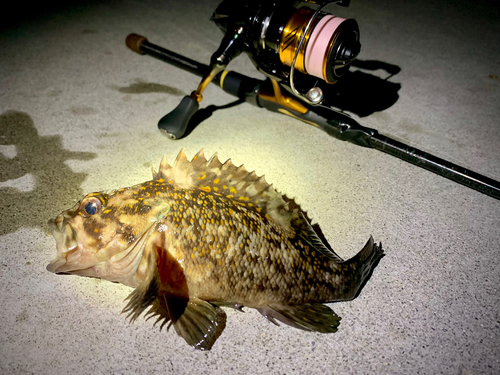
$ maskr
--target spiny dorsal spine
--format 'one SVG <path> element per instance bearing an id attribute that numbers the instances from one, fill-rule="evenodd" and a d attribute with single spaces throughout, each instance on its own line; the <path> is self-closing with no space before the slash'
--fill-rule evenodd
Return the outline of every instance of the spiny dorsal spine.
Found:
<path id="1" fill-rule="evenodd" d="M 167 161 L 166 155 L 162 159 L 158 173 L 153 170 L 153 180 L 161 179 L 177 187 L 185 189 L 197 188 L 206 192 L 216 194 L 253 208 L 264 215 L 267 215 L 286 230 L 293 230 L 292 221 L 300 219 L 300 209 L 297 204 L 293 204 L 294 209 L 290 211 L 288 201 L 294 201 L 283 196 L 273 188 L 272 184 L 267 183 L 264 176 L 259 176 L 253 171 L 249 173 L 243 165 L 236 167 L 229 158 L 224 164 L 220 162 L 216 152 L 208 161 L 204 155 L 204 149 L 200 150 L 190 162 L 187 158 L 184 149 L 182 149 L 171 167 Z"/>

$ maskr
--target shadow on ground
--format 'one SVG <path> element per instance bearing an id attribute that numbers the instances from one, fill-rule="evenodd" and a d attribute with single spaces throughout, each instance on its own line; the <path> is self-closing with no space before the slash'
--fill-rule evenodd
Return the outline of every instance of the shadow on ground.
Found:
<path id="1" fill-rule="evenodd" d="M 0 235 L 14 232 L 23 227 L 39 227 L 46 231 L 46 223 L 48 219 L 54 217 L 69 206 L 73 199 L 80 198 L 83 194 L 80 186 L 86 177 L 86 173 L 74 173 L 64 162 L 69 159 L 90 160 L 96 157 L 95 153 L 69 151 L 62 148 L 62 136 L 46 136 L 40 137 L 30 116 L 26 113 L 14 111 L 7 111 L 0 115 L 0 146 L 15 146 L 16 153 L 14 157 L 0 154 L 0 182 L 19 179 L 31 174 L 31 185 L 21 190 L 16 187 L 15 181 L 8 187 L 0 187 L 0 215 L 2 222 L 0 229 Z"/>

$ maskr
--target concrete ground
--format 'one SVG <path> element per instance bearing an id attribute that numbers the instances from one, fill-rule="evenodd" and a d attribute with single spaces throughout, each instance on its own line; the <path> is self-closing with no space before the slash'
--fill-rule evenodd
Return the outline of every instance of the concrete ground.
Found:
<path id="1" fill-rule="evenodd" d="M 159 134 L 155 123 L 196 87 L 199 78 L 151 58 L 133 53 L 124 46 L 125 36 L 134 31 L 153 42 L 206 64 L 223 36 L 209 18 L 219 1 L 143 1 L 125 0 L 66 4 L 45 3 L 34 9 L 19 3 L 14 12 L 3 11 L 0 40 L 0 232 L 0 373 L 5 374 L 184 374 L 500 374 L 500 202 L 383 153 L 342 142 L 311 126 L 246 104 L 216 111 L 186 138 L 174 142 Z M 343 318 L 337 334 L 306 333 L 286 326 L 275 327 L 252 309 L 242 313 L 227 310 L 227 327 L 210 352 L 195 351 L 173 332 L 162 331 L 141 317 L 131 326 L 120 312 L 130 288 L 96 279 L 51 274 L 44 268 L 57 253 L 46 222 L 90 192 L 124 187 L 150 179 L 151 166 L 157 168 L 164 153 L 172 161 L 183 146 L 189 158 L 202 148 L 264 175 L 275 187 L 298 201 L 320 225 L 331 246 L 345 259 L 354 255 L 371 235 L 383 243 L 386 254 L 357 300 L 329 305 Z M 360 26 L 362 47 L 356 74 L 350 74 L 342 106 L 364 125 L 376 128 L 379 132 L 500 181 L 500 7 L 484 1 L 419 0 L 406 2 L 354 0 L 348 9 L 330 5 L 326 10 L 357 19 Z M 227 104 L 235 99 L 213 85 L 206 90 L 202 106 Z M 256 77 L 261 77 L 246 56 L 240 56 L 229 68 Z"/>

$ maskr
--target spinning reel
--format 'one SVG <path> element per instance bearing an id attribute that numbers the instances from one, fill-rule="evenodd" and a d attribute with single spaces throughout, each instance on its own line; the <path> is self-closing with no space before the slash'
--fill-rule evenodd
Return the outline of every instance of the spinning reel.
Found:
<path id="1" fill-rule="evenodd" d="M 350 0 L 332 1 L 308 1 L 317 4 L 316 11 L 306 6 L 296 8 L 297 1 L 279 0 L 274 2 L 249 0 L 239 1 L 225 0 L 216 9 L 211 19 L 225 34 L 220 46 L 211 58 L 209 71 L 204 75 L 197 89 L 189 96 L 184 97 L 176 109 L 160 120 L 159 127 L 172 139 L 181 138 L 185 133 L 190 119 L 198 109 L 204 89 L 226 68 L 230 61 L 245 51 L 258 70 L 271 80 L 273 89 L 267 99 L 274 98 L 292 109 L 300 107 L 300 103 L 291 98 L 285 98 L 281 93 L 282 87 L 299 99 L 311 105 L 318 105 L 324 100 L 323 91 L 317 84 L 319 80 L 332 84 L 343 76 L 360 51 L 359 30 L 356 21 L 352 19 L 347 20 L 321 11 L 329 2 L 348 7 Z M 220 84 L 223 88 L 226 75 L 220 76 Z"/>
<path id="2" fill-rule="evenodd" d="M 423 168 L 500 200 L 500 182 L 472 171 L 380 134 L 376 130 L 362 126 L 352 118 L 324 104 L 326 87 L 336 82 L 346 73 L 360 51 L 359 30 L 356 21 L 352 19 L 344 19 L 322 11 L 327 4 L 334 3 L 345 7 L 349 5 L 350 0 L 327 1 L 305 0 L 313 7 L 301 6 L 299 1 L 289 0 L 224 0 L 216 9 L 211 19 L 224 33 L 220 46 L 212 56 L 208 66 L 151 43 L 144 37 L 131 33 L 126 40 L 127 47 L 140 54 L 147 54 L 203 78 L 197 89 L 183 99 L 175 109 L 159 120 L 158 128 L 171 139 L 178 139 L 186 135 L 190 125 L 194 126 L 203 91 L 211 82 L 219 85 L 224 91 L 239 98 L 239 102 L 245 101 L 262 108 L 289 116 L 323 130 L 333 137 L 362 146 L 376 149 Z M 268 78 L 263 81 L 248 77 L 239 73 L 225 70 L 230 61 L 243 52 L 247 53 L 256 68 Z"/>

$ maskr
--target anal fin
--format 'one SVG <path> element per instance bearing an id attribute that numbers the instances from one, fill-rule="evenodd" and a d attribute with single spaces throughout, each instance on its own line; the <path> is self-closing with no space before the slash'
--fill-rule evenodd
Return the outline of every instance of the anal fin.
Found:
<path id="1" fill-rule="evenodd" d="M 327 306 L 320 303 L 298 305 L 294 306 L 274 304 L 270 304 L 257 308 L 258 311 L 274 324 L 278 325 L 276 320 L 280 321 L 295 328 L 301 329 L 307 331 L 314 331 L 324 333 L 333 333 L 337 331 L 337 328 L 340 323 L 341 318 Z"/>

